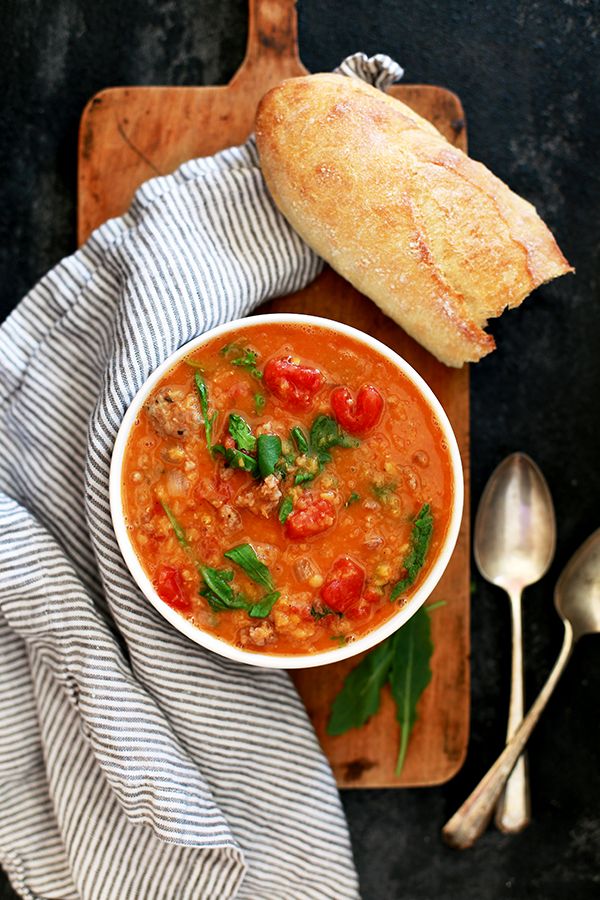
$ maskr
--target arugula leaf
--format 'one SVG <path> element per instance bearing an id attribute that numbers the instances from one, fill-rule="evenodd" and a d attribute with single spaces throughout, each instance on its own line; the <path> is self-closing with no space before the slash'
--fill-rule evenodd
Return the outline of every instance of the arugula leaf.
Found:
<path id="1" fill-rule="evenodd" d="M 361 662 L 349 673 L 339 694 L 335 697 L 327 727 L 327 733 L 332 736 L 340 735 L 351 728 L 359 728 L 379 709 L 381 690 L 388 678 L 394 651 L 393 646 L 388 639 L 368 653 Z"/>
<path id="2" fill-rule="evenodd" d="M 264 596 L 260 601 L 259 601 L 249 607 L 248 612 L 249 616 L 257 618 L 267 617 L 280 596 L 280 592 L 274 591 Z"/>
<path id="3" fill-rule="evenodd" d="M 193 368 L 197 369 L 201 371 L 204 371 L 203 365 L 199 361 L 194 359 L 186 358 L 185 360 L 186 364 Z"/>
<path id="4" fill-rule="evenodd" d="M 282 502 L 279 511 L 279 520 L 283 525 L 292 511 L 293 507 L 293 502 L 290 497 L 286 497 Z"/>
<path id="5" fill-rule="evenodd" d="M 252 376 L 258 380 L 261 380 L 263 376 L 262 372 L 256 365 L 258 357 L 256 352 L 246 349 L 240 357 L 232 360 L 232 365 L 246 369 Z"/>
<path id="6" fill-rule="evenodd" d="M 334 635 L 330 637 L 330 640 L 338 643 L 339 646 L 345 646 L 347 642 L 347 637 L 344 635 L 339 634 L 341 635 Z"/>
<path id="7" fill-rule="evenodd" d="M 244 571 L 252 580 L 261 585 L 271 592 L 274 590 L 273 580 L 267 566 L 260 561 L 254 549 L 251 545 L 246 543 L 232 548 L 224 553 L 225 557 L 241 567 Z"/>
<path id="8" fill-rule="evenodd" d="M 221 571 L 212 567 L 200 565 L 199 570 L 200 574 L 203 579 L 208 590 L 213 594 L 217 596 L 224 606 L 228 608 L 233 604 L 235 595 L 230 583 L 233 577 L 231 570 Z"/>
<path id="9" fill-rule="evenodd" d="M 431 679 L 432 675 L 430 661 L 433 651 L 433 645 L 431 639 L 430 618 L 427 610 L 422 607 L 406 624 L 393 635 L 394 653 L 389 678 L 391 690 L 396 706 L 396 716 L 401 728 L 401 739 L 396 768 L 396 775 L 400 774 L 404 764 L 410 736 L 417 717 L 416 707 L 421 696 Z"/>
<path id="10" fill-rule="evenodd" d="M 291 434 L 300 452 L 311 455 L 317 462 L 316 470 L 312 471 L 305 469 L 298 471 L 294 478 L 294 484 L 298 485 L 312 481 L 320 474 L 325 464 L 332 461 L 330 449 L 335 446 L 346 448 L 353 448 L 358 446 L 360 442 L 346 434 L 334 419 L 325 415 L 320 415 L 313 422 L 308 440 L 300 427 L 296 426 L 291 430 Z"/>
<path id="11" fill-rule="evenodd" d="M 390 599 L 393 601 L 407 590 L 414 582 L 425 561 L 433 530 L 433 518 L 430 508 L 430 504 L 426 503 L 422 507 L 414 521 L 411 536 L 411 549 L 403 562 L 403 567 L 406 571 L 406 576 L 400 580 L 393 586 Z"/>
<path id="12" fill-rule="evenodd" d="M 309 452 L 309 446 L 308 439 L 303 430 L 300 426 L 294 426 L 291 430 L 291 435 L 299 452 L 305 454 Z"/>
<path id="13" fill-rule="evenodd" d="M 318 608 L 313 605 L 310 609 L 310 613 L 313 618 L 317 621 L 329 615 L 336 615 L 340 618 L 343 618 L 343 613 L 335 611 L 324 605 Z"/>
<path id="14" fill-rule="evenodd" d="M 208 407 L 208 390 L 205 382 L 199 371 L 195 371 L 194 379 L 199 396 L 201 409 L 205 427 L 205 433 L 208 450 L 213 456 L 212 435 L 212 431 L 217 415 L 216 411 L 210 418 Z"/>
<path id="15" fill-rule="evenodd" d="M 371 487 L 372 492 L 377 499 L 384 501 L 388 499 L 396 490 L 397 486 L 397 482 L 388 482 L 380 485 L 374 484 Z"/>
<path id="16" fill-rule="evenodd" d="M 409 621 L 393 635 L 367 654 L 359 664 L 348 675 L 341 690 L 334 700 L 326 732 L 332 736 L 341 734 L 353 727 L 361 727 L 379 709 L 381 689 L 389 682 L 391 691 L 396 707 L 396 716 L 401 728 L 401 738 L 395 774 L 400 774 L 403 767 L 412 730 L 417 718 L 417 705 L 431 678 L 430 662 L 433 651 L 429 614 L 444 602 L 421 607 Z"/>
<path id="17" fill-rule="evenodd" d="M 233 342 L 225 345 L 219 350 L 219 354 L 223 356 L 227 356 L 230 352 L 234 351 L 238 352 L 242 349 L 240 344 L 236 343 L 237 342 Z"/>
<path id="18" fill-rule="evenodd" d="M 344 432 L 333 418 L 325 415 L 320 415 L 314 421 L 311 428 L 310 437 L 310 443 L 311 449 L 317 456 L 321 464 L 331 461 L 331 455 L 329 451 L 332 447 L 337 446 L 348 448 L 353 448 L 359 446 L 360 442 L 356 439 L 351 437 Z"/>
<path id="19" fill-rule="evenodd" d="M 263 410 L 265 406 L 266 402 L 265 396 L 260 393 L 256 393 L 254 396 L 254 402 L 255 410 L 256 414 L 260 414 Z"/>
<path id="20" fill-rule="evenodd" d="M 282 452 L 282 444 L 281 440 L 277 435 L 263 434 L 258 437 L 257 442 L 257 455 L 258 469 L 261 477 L 265 478 L 275 472 L 275 468 Z"/>
<path id="21" fill-rule="evenodd" d="M 252 433 L 249 423 L 241 416 L 232 412 L 229 416 L 228 430 L 231 436 L 235 441 L 239 450 L 253 452 L 256 447 L 256 439 Z"/>
<path id="22" fill-rule="evenodd" d="M 356 492 L 353 491 L 348 498 L 344 505 L 346 507 L 348 507 L 357 502 L 360 500 L 360 495 Z"/>
<path id="23" fill-rule="evenodd" d="M 301 471 L 296 474 L 294 478 L 294 484 L 297 485 L 311 481 L 316 477 L 320 470 L 318 470 L 315 472 Z"/>
<path id="24" fill-rule="evenodd" d="M 256 477 L 258 471 L 257 460 L 243 451 L 232 448 L 226 448 L 221 444 L 217 444 L 212 447 L 213 451 L 223 455 L 227 465 L 233 468 L 242 469 L 249 472 Z"/>
<path id="25" fill-rule="evenodd" d="M 262 380 L 262 372 L 256 365 L 258 358 L 258 353 L 247 348 L 245 350 L 241 344 L 235 342 L 226 345 L 219 351 L 221 355 L 226 356 L 234 352 L 241 354 L 231 361 L 232 365 L 248 370 L 251 375 L 258 380 Z"/>
<path id="26" fill-rule="evenodd" d="M 190 548 L 185 531 L 183 527 L 176 518 L 168 505 L 160 499 L 161 505 L 170 522 L 171 526 L 172 526 L 177 539 L 182 547 L 187 550 Z"/>

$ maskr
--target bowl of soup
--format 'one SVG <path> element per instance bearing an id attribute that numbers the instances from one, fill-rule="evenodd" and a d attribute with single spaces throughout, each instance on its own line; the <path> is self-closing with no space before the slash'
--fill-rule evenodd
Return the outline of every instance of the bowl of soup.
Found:
<path id="1" fill-rule="evenodd" d="M 115 443 L 110 472 L 110 499 L 114 528 L 126 565 L 146 598 L 167 621 L 193 641 L 227 658 L 263 667 L 296 668 L 327 664 L 366 651 L 401 627 L 428 598 L 449 562 L 459 531 L 463 502 L 463 475 L 458 446 L 446 414 L 429 387 L 410 365 L 386 345 L 351 327 L 315 316 L 269 313 L 221 325 L 177 350 L 149 377 L 126 412 Z"/>

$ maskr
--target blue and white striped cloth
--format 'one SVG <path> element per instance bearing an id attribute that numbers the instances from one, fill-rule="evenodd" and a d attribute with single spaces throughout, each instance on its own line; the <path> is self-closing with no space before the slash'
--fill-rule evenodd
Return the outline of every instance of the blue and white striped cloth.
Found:
<path id="1" fill-rule="evenodd" d="M 314 278 L 322 264 L 280 216 L 266 192 L 252 139 L 246 145 L 186 163 L 175 174 L 151 180 L 140 188 L 128 213 L 101 226 L 79 252 L 61 262 L 28 294 L 0 330 L 0 861 L 21 897 L 104 900 L 179 898 L 277 900 L 356 898 L 358 891 L 347 828 L 332 775 L 292 683 L 284 672 L 255 669 L 228 662 L 191 643 L 167 624 L 142 597 L 124 565 L 111 526 L 108 497 L 109 463 L 115 436 L 129 402 L 152 370 L 176 348 L 217 324 L 247 314 L 265 299 L 297 290 Z M 389 58 L 357 55 L 343 62 L 342 71 L 384 87 L 403 73 Z"/>

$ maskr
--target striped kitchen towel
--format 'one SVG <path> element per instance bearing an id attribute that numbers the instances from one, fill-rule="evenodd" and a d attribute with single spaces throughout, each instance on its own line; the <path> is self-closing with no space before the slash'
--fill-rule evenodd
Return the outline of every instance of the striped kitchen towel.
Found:
<path id="1" fill-rule="evenodd" d="M 176 898 L 279 900 L 309 898 L 356 898 L 358 891 L 347 828 L 335 784 L 302 705 L 286 673 L 237 665 L 192 644 L 167 624 L 141 595 L 121 559 L 111 524 L 108 497 L 109 464 L 114 440 L 126 407 L 149 374 L 174 349 L 219 323 L 247 314 L 265 299 L 298 290 L 316 276 L 322 263 L 293 232 L 271 202 L 260 173 L 253 140 L 242 146 L 184 164 L 175 174 L 151 180 L 140 188 L 128 213 L 101 226 L 79 252 L 61 262 L 27 296 L 0 329 L 0 861 L 21 897 L 108 900 Z M 402 75 L 400 67 L 386 57 L 357 55 L 344 61 L 342 72 L 384 86 Z"/>

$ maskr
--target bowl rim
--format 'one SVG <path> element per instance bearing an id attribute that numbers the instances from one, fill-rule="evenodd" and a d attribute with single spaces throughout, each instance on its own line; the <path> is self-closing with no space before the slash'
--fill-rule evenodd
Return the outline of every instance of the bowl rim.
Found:
<path id="1" fill-rule="evenodd" d="M 463 468 L 457 441 L 445 410 L 427 383 L 406 360 L 382 342 L 352 326 L 322 317 L 296 313 L 265 313 L 234 320 L 215 327 L 184 344 L 166 358 L 146 379 L 127 408 L 116 437 L 111 458 L 109 481 L 109 498 L 112 522 L 118 544 L 127 568 L 146 599 L 176 629 L 197 644 L 228 659 L 262 668 L 279 669 L 311 668 L 345 660 L 370 649 L 394 633 L 412 617 L 430 596 L 448 565 L 456 544 L 462 519 L 464 496 Z M 262 324 L 282 324 L 308 325 L 350 337 L 384 356 L 406 376 L 424 397 L 440 426 L 449 451 L 453 480 L 453 507 L 445 537 L 433 566 L 425 579 L 406 604 L 382 624 L 355 641 L 326 651 L 300 655 L 270 654 L 241 649 L 191 623 L 160 598 L 139 560 L 129 537 L 123 505 L 122 472 L 126 446 L 133 425 L 146 399 L 164 375 L 185 357 L 217 337 Z"/>

